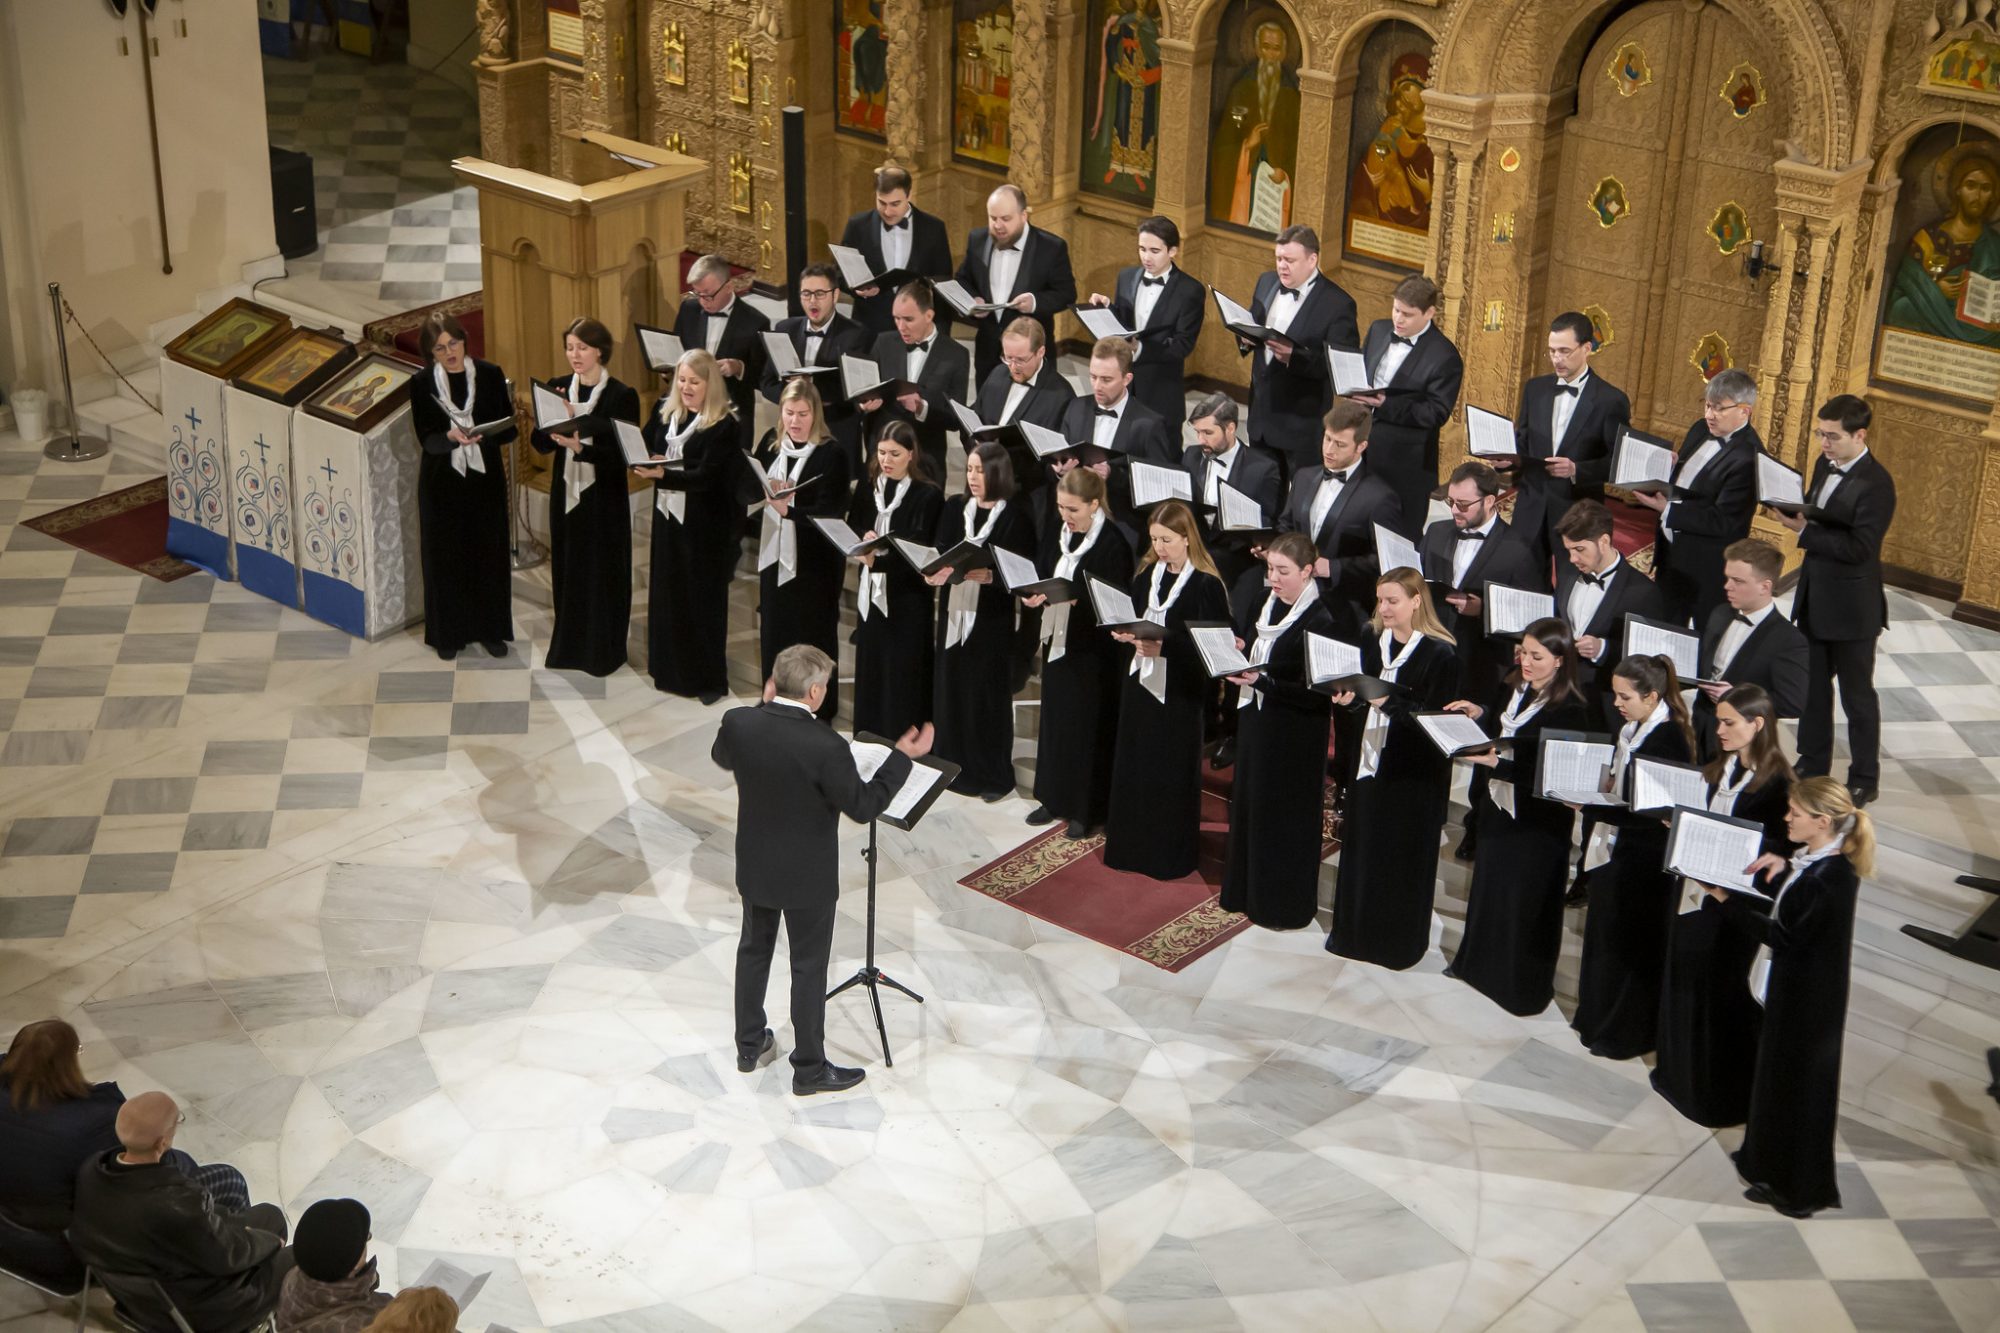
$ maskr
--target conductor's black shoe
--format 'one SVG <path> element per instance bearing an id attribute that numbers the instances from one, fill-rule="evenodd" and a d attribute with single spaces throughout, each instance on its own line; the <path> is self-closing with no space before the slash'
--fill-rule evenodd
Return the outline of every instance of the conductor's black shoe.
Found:
<path id="1" fill-rule="evenodd" d="M 809 1078 L 793 1077 L 793 1091 L 795 1095 L 804 1096 L 825 1092 L 840 1092 L 854 1087 L 865 1079 L 865 1071 L 858 1068 L 841 1067 L 827 1062 L 817 1074 Z"/>
<path id="2" fill-rule="evenodd" d="M 765 1029 L 762 1043 L 755 1055 L 746 1057 L 739 1052 L 737 1066 L 739 1072 L 748 1074 L 769 1063 L 773 1057 L 775 1050 L 775 1040 L 771 1029 Z"/>
<path id="3" fill-rule="evenodd" d="M 1039 827 L 1054 822 L 1057 817 L 1044 806 L 1039 804 L 1025 816 L 1025 821 L 1028 825 Z"/>
<path id="4" fill-rule="evenodd" d="M 448 662 L 453 661 L 457 655 L 458 649 L 452 649 L 440 648 L 435 651 L 440 660 Z"/>
<path id="5" fill-rule="evenodd" d="M 1455 859 L 1463 861 L 1473 861 L 1476 856 L 1477 837 L 1473 828 L 1468 826 L 1453 853 Z"/>
<path id="6" fill-rule="evenodd" d="M 1878 787 L 1873 783 L 1865 785 L 1851 785 L 1849 789 L 1852 802 L 1856 809 L 1860 809 L 1875 801 L 1879 794 Z"/>
<path id="7" fill-rule="evenodd" d="M 481 646 L 488 656 L 496 659 L 506 657 L 510 651 L 507 643 L 503 641 L 482 641 Z"/>
<path id="8" fill-rule="evenodd" d="M 715 690 L 704 692 L 698 695 L 699 702 L 705 706 L 710 706 L 724 698 L 726 691 Z"/>
<path id="9" fill-rule="evenodd" d="M 1229 737 L 1220 742 L 1215 748 L 1209 762 L 1212 770 L 1221 771 L 1233 766 L 1236 749 L 1236 738 Z"/>
<path id="10" fill-rule="evenodd" d="M 1072 820 L 1067 823 L 1064 835 L 1071 840 L 1083 840 L 1091 836 L 1090 826 L 1083 820 Z"/>

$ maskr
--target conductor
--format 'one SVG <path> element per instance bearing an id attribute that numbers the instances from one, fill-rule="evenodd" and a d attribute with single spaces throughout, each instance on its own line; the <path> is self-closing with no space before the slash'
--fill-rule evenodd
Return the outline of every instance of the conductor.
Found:
<path id="1" fill-rule="evenodd" d="M 765 991 L 781 918 L 790 944 L 793 1093 L 801 1096 L 849 1089 L 865 1078 L 863 1070 L 832 1065 L 824 1059 L 824 1018 L 827 972 L 838 899 L 838 816 L 866 823 L 886 808 L 910 772 L 912 759 L 930 751 L 931 726 L 907 731 L 870 781 L 862 781 L 848 743 L 815 716 L 828 691 L 835 663 L 821 649 L 800 643 L 778 652 L 761 704 L 729 710 L 722 719 L 710 757 L 738 779 L 737 885 L 745 906 L 734 979 L 738 1071 L 749 1074 L 773 1058 L 776 1039 L 766 1024 Z"/>

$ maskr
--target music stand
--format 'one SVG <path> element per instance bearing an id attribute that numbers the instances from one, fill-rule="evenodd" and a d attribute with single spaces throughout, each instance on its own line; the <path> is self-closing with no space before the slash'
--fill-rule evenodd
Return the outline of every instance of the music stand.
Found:
<path id="1" fill-rule="evenodd" d="M 859 984 L 867 989 L 887 1068 L 894 1066 L 878 989 L 885 985 L 922 1004 L 924 997 L 882 971 L 875 963 L 875 940 L 877 901 L 878 822 L 906 830 L 913 829 L 959 773 L 961 766 L 927 756 L 913 760 L 913 768 L 924 767 L 940 775 L 906 812 L 891 814 L 886 811 L 868 824 L 868 843 L 862 854 L 867 865 L 867 889 L 865 962 L 853 975 L 827 992 L 827 1001 Z M 869 733 L 856 733 L 855 744 L 893 748 L 890 742 Z"/>

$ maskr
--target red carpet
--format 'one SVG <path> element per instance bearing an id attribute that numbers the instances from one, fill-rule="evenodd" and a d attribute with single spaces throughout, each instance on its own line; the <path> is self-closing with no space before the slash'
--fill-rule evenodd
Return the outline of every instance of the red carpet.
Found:
<path id="1" fill-rule="evenodd" d="M 162 477 L 24 521 L 22 525 L 160 581 L 173 581 L 197 572 L 197 568 L 165 553 L 168 510 L 166 478 Z"/>
<path id="2" fill-rule="evenodd" d="M 1233 771 L 1216 774 L 1205 767 L 1199 858 L 1196 872 L 1175 881 L 1161 881 L 1108 869 L 1102 861 L 1103 836 L 1073 842 L 1064 836 L 1059 824 L 959 881 L 962 885 L 1056 925 L 1169 971 L 1178 971 L 1249 927 L 1247 917 L 1221 909 L 1218 899 L 1228 832 L 1229 789 Z M 1326 856 L 1337 848 L 1335 814 L 1326 811 Z"/>

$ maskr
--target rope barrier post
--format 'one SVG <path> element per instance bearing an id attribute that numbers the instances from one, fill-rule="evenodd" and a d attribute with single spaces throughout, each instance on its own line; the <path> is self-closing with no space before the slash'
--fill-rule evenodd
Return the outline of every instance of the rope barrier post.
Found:
<path id="1" fill-rule="evenodd" d="M 516 439 L 508 444 L 503 462 L 507 475 L 506 493 L 507 497 L 510 570 L 518 572 L 538 567 L 547 560 L 548 554 L 527 526 L 524 501 L 519 492 L 522 486 L 521 473 L 528 441 L 525 434 L 517 434 Z M 527 418 L 529 429 L 534 428 L 531 412 Z M 510 402 L 513 396 L 513 385 L 509 382 Z M 517 403 L 517 421 L 522 417 Z"/>
<path id="2" fill-rule="evenodd" d="M 51 282 L 48 286 L 58 345 L 60 368 L 67 414 L 67 439 L 58 434 L 45 444 L 43 451 L 45 457 L 54 461 L 77 462 L 99 459 L 109 454 L 109 445 L 106 440 L 82 434 L 79 430 L 68 356 L 63 316 L 64 306 L 59 284 Z"/>

